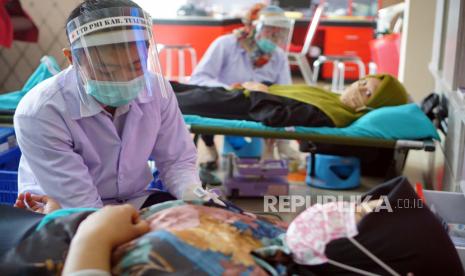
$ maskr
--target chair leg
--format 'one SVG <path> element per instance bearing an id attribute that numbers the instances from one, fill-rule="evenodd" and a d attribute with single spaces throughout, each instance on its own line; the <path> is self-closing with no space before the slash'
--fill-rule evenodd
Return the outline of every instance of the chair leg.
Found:
<path id="1" fill-rule="evenodd" d="M 171 79 L 172 75 L 172 50 L 170 49 L 166 49 L 166 75 L 167 79 Z"/>
<path id="2" fill-rule="evenodd" d="M 185 80 L 185 54 L 184 49 L 178 49 L 178 81 L 180 82 L 184 82 Z"/>
<path id="3" fill-rule="evenodd" d="M 340 61 L 338 65 L 339 75 L 338 90 L 339 92 L 344 90 L 345 74 L 345 66 L 344 62 Z"/>
<path id="4" fill-rule="evenodd" d="M 314 61 L 313 66 L 313 73 L 312 80 L 314 84 L 316 84 L 318 80 L 319 71 L 320 69 L 321 63 L 322 62 L 318 59 Z"/>
<path id="5" fill-rule="evenodd" d="M 194 48 L 189 48 L 189 52 L 190 52 L 192 68 L 191 67 L 192 72 L 193 72 L 197 64 L 197 57 L 196 52 Z"/>
<path id="6" fill-rule="evenodd" d="M 358 65 L 359 73 L 359 79 L 364 78 L 366 74 L 365 65 L 361 60 L 358 60 L 354 62 Z"/>
<path id="7" fill-rule="evenodd" d="M 373 62 L 370 62 L 369 65 L 369 74 L 372 75 L 376 74 L 377 72 L 377 64 Z"/>
<path id="8" fill-rule="evenodd" d="M 333 67 L 332 84 L 332 88 L 331 88 L 333 92 L 337 92 L 338 90 L 339 72 L 339 68 L 338 66 L 340 62 L 338 61 L 340 60 L 336 60 L 334 61 L 333 62 Z"/>
<path id="9" fill-rule="evenodd" d="M 297 59 L 298 65 L 300 69 L 302 75 L 305 81 L 308 85 L 311 85 L 315 83 L 313 83 L 312 74 L 312 70 L 310 66 L 306 57 L 304 56 L 302 57 L 298 57 Z"/>

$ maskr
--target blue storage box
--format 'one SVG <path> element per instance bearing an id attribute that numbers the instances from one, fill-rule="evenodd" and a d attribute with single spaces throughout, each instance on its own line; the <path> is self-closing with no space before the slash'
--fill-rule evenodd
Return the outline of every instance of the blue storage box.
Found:
<path id="1" fill-rule="evenodd" d="M 15 203 L 17 196 L 18 192 L 17 183 L 18 173 L 15 171 L 0 171 L 0 205 L 12 205 Z"/>
<path id="2" fill-rule="evenodd" d="M 4 152 L 0 153 L 0 204 L 5 205 L 13 205 L 16 199 L 18 191 L 17 185 L 18 181 L 18 169 L 21 152 L 17 146 Z"/>
<path id="3" fill-rule="evenodd" d="M 0 171 L 6 170 L 7 171 L 18 171 L 19 163 L 21 155 L 21 151 L 17 145 L 16 147 L 9 149 L 6 151 L 0 153 Z"/>
<path id="4" fill-rule="evenodd" d="M 242 158 L 260 158 L 263 151 L 264 143 L 262 138 L 253 138 L 249 141 L 243 137 L 229 136 L 225 136 L 224 143 L 223 151 L 223 155 L 227 155 L 230 153 L 234 153 L 237 157 Z M 241 149 L 237 149 L 227 140 L 232 140 L 229 138 L 236 139 L 244 139 L 240 148 Z"/>
<path id="5" fill-rule="evenodd" d="M 8 140 L 10 137 L 15 136 L 14 128 L 0 127 L 0 143 L 8 142 Z"/>
<path id="6" fill-rule="evenodd" d="M 344 157 L 332 155 L 316 154 L 312 154 L 308 157 L 307 164 L 307 172 L 306 183 L 310 186 L 325 189 L 332 189 L 336 190 L 343 189 L 351 189 L 359 187 L 360 183 L 360 159 L 353 157 Z"/>

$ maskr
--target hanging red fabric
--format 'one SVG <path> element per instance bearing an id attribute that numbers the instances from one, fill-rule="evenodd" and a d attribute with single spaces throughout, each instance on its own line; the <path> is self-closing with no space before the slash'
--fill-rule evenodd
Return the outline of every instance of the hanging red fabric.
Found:
<path id="1" fill-rule="evenodd" d="M 10 0 L 0 0 L 0 46 L 11 47 L 11 45 L 13 41 L 13 28 L 11 22 L 11 20 L 7 10 L 6 9 L 6 3 Z"/>
<path id="2" fill-rule="evenodd" d="M 11 47 L 13 40 L 16 40 L 28 42 L 37 42 L 38 40 L 39 30 L 33 22 L 29 15 L 22 9 L 21 4 L 19 0 L 0 0 L 0 45 L 7 47 Z"/>

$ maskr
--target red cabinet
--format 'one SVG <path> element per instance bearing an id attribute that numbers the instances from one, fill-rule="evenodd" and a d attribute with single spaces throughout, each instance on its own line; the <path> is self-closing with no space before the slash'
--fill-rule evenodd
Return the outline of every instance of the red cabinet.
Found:
<path id="1" fill-rule="evenodd" d="M 323 55 L 354 55 L 360 57 L 366 65 L 366 72 L 368 72 L 368 63 L 370 62 L 371 56 L 369 47 L 369 43 L 374 37 L 374 28 L 370 26 L 366 27 L 348 26 L 321 26 L 320 29 L 324 32 Z M 346 70 L 345 75 L 346 79 L 358 79 L 359 73 L 358 67 L 354 64 L 347 63 L 345 69 Z M 332 64 L 328 63 L 324 65 L 322 72 L 322 77 L 328 79 L 332 77 L 332 72 L 333 68 Z"/>
<path id="2" fill-rule="evenodd" d="M 157 43 L 173 45 L 189 44 L 196 50 L 197 56 L 197 61 L 199 61 L 212 42 L 217 38 L 222 35 L 230 33 L 235 29 L 243 26 L 239 18 L 223 19 L 210 18 L 208 17 L 203 18 L 199 17 L 195 18 L 183 17 L 185 18 L 161 19 L 155 19 L 153 23 L 153 29 L 155 37 Z M 173 55 L 172 64 L 174 76 L 177 76 L 178 70 L 178 62 L 177 55 Z M 192 70 L 190 58 L 187 54 L 186 59 L 186 75 L 190 75 Z M 160 56 L 161 65 L 164 72 L 166 72 L 166 53 L 162 53 Z"/>
<path id="3" fill-rule="evenodd" d="M 311 46 L 316 46 L 322 49 L 321 55 L 354 55 L 360 57 L 366 66 L 366 72 L 368 72 L 368 64 L 371 60 L 371 54 L 369 46 L 370 41 L 374 40 L 375 32 L 376 22 L 372 20 L 347 19 L 343 20 L 333 20 L 325 18 L 320 21 L 320 23 Z M 296 20 L 292 42 L 293 45 L 303 45 L 308 28 L 311 19 L 306 18 Z M 359 74 L 357 65 L 347 63 L 345 69 L 345 79 L 352 80 L 358 79 Z M 325 63 L 322 68 L 321 75 L 322 79 L 331 79 L 333 67 L 331 63 Z"/>

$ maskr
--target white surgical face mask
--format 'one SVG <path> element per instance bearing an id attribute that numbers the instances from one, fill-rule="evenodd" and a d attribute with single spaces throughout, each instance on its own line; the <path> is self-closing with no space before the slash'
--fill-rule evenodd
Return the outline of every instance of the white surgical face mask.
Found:
<path id="1" fill-rule="evenodd" d="M 86 93 L 94 97 L 98 101 L 103 104 L 108 106 L 117 107 L 127 104 L 136 98 L 139 94 L 145 87 L 146 82 L 144 74 L 130 81 L 126 82 L 99 81 L 93 80 L 87 80 L 85 85 L 85 89 Z"/>

